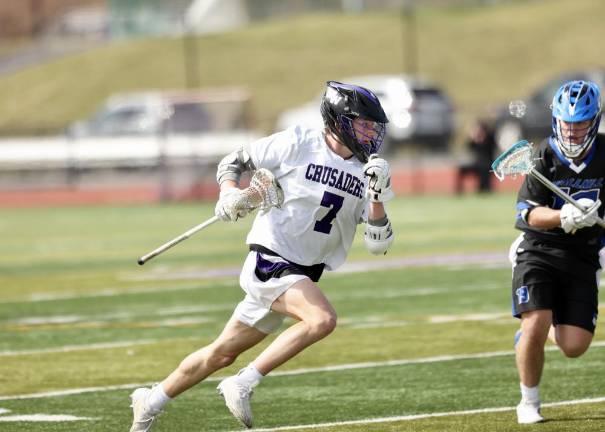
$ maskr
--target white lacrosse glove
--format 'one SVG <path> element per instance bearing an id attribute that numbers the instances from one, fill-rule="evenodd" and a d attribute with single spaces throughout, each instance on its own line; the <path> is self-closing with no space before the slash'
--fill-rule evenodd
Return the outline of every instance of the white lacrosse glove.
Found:
<path id="1" fill-rule="evenodd" d="M 230 188 L 220 191 L 219 199 L 215 207 L 215 215 L 223 221 L 230 222 L 234 222 L 240 218 L 245 217 L 249 212 L 249 210 L 241 206 L 241 202 L 246 198 L 241 189 L 237 188 Z"/>
<path id="2" fill-rule="evenodd" d="M 567 233 L 573 234 L 579 229 L 593 226 L 596 222 L 598 218 L 598 209 L 601 204 L 600 200 L 594 201 L 592 199 L 582 198 L 577 201 L 586 210 L 582 211 L 571 204 L 567 203 L 563 205 L 560 211 L 561 227 Z"/>
<path id="3" fill-rule="evenodd" d="M 372 202 L 387 202 L 395 196 L 391 188 L 390 170 L 387 160 L 380 158 L 376 153 L 369 156 L 369 161 L 364 165 L 363 170 L 365 176 L 369 177 L 368 186 L 366 190 L 366 194 Z"/>

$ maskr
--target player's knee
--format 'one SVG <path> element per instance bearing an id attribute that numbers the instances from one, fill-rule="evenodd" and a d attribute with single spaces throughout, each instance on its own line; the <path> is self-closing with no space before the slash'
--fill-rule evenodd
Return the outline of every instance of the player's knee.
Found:
<path id="1" fill-rule="evenodd" d="M 208 358 L 208 362 L 212 369 L 220 369 L 228 366 L 232 364 L 237 358 L 237 354 L 232 352 L 222 351 L 224 350 L 214 349 Z"/>
<path id="2" fill-rule="evenodd" d="M 310 333 L 314 335 L 318 340 L 325 337 L 334 331 L 337 323 L 337 315 L 333 312 L 326 312 L 321 314 L 320 314 L 307 321 L 307 323 L 310 329 Z"/>
<path id="3" fill-rule="evenodd" d="M 572 341 L 571 342 L 567 341 L 563 342 L 559 341 L 558 345 L 560 349 L 565 356 L 569 358 L 575 358 L 579 357 L 585 353 L 588 349 L 589 345 Z"/>
<path id="4" fill-rule="evenodd" d="M 535 344 L 545 344 L 551 324 L 551 314 L 539 313 L 543 311 L 534 311 L 534 312 L 523 315 L 522 329 L 523 337 L 528 343 Z"/>

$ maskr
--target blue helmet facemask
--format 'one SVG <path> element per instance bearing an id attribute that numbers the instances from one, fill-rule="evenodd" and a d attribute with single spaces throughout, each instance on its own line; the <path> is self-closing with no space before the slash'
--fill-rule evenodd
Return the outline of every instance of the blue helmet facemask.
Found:
<path id="1" fill-rule="evenodd" d="M 560 87 L 553 98 L 552 107 L 552 129 L 557 146 L 567 158 L 578 158 L 584 156 L 592 145 L 596 137 L 601 119 L 601 104 L 599 87 L 594 83 L 587 81 L 571 81 Z M 585 127 L 580 128 L 572 124 L 589 121 Z M 583 136 L 583 140 L 579 141 L 573 137 Z M 563 122 L 567 123 L 567 128 L 564 128 Z"/>

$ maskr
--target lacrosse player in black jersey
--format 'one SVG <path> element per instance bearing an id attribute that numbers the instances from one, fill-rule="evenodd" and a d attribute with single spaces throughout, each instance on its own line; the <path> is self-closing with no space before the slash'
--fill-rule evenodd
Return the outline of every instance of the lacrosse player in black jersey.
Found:
<path id="1" fill-rule="evenodd" d="M 527 176 L 518 194 L 516 228 L 523 232 L 510 248 L 510 259 L 513 266 L 512 295 L 513 315 L 521 319 L 521 327 L 516 336 L 516 362 L 520 379 L 521 401 L 517 407 L 518 422 L 524 424 L 540 422 L 544 420 L 540 413 L 539 385 L 544 364 L 544 346 L 547 339 L 552 340 L 566 357 L 579 357 L 590 347 L 596 325 L 598 309 L 598 282 L 601 269 L 600 256 L 602 229 L 596 222 L 603 212 L 605 169 L 605 137 L 597 135 L 601 116 L 600 90 L 594 83 L 585 81 L 572 81 L 563 85 L 556 93 L 552 102 L 552 135 L 536 148 L 533 155 L 537 170 L 584 207 L 584 212 L 565 202 L 532 176 Z"/>

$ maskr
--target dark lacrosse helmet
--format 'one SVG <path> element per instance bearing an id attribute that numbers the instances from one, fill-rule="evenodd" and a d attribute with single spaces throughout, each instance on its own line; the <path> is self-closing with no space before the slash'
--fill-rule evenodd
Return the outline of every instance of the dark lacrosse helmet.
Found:
<path id="1" fill-rule="evenodd" d="M 376 95 L 364 87 L 332 81 L 328 81 L 326 89 L 321 102 L 321 114 L 325 125 L 353 154 L 359 160 L 364 163 L 368 161 L 369 155 L 378 152 L 382 144 L 386 130 L 387 117 Z M 369 139 L 362 140 L 358 139 L 352 123 L 356 117 L 374 122 L 376 135 Z"/>

